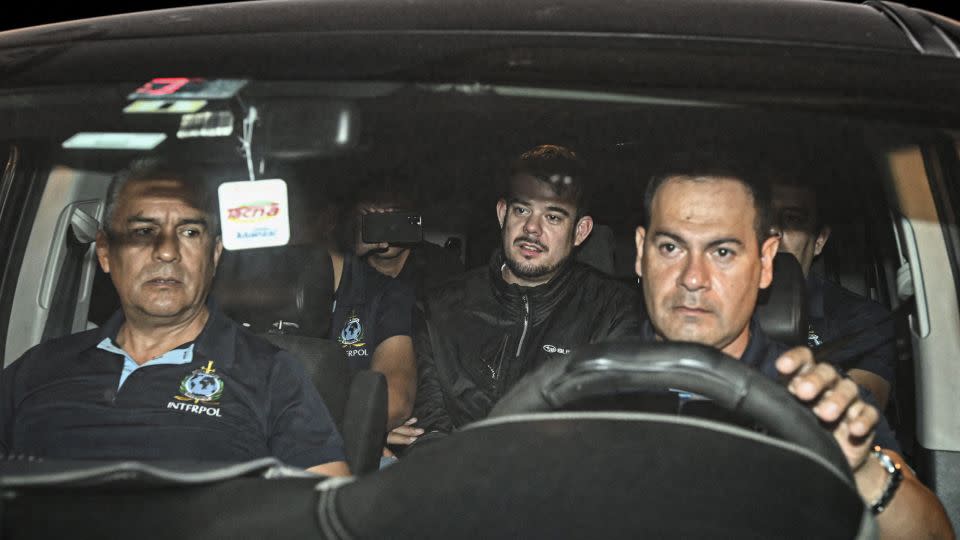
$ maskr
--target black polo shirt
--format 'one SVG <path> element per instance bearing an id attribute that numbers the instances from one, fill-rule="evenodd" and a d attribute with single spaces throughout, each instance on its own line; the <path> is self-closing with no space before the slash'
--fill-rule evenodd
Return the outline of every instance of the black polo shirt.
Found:
<path id="1" fill-rule="evenodd" d="M 769 378 L 780 382 L 782 378 L 776 368 L 776 361 L 778 357 L 792 347 L 772 340 L 763 331 L 755 320 L 751 320 L 750 327 L 750 338 L 747 346 L 740 360 L 745 364 L 759 371 Z M 704 404 L 698 395 L 691 404 L 681 403 L 683 412 L 689 414 L 737 422 L 728 415 L 723 414 L 717 411 L 717 407 Z M 875 444 L 900 452 L 900 448 L 893 431 L 882 414 L 876 428 Z M 642 338 L 652 342 L 655 338 L 655 334 L 650 320 L 645 320 L 642 327 Z M 862 400 L 876 407 L 876 401 L 870 392 L 859 386 Z M 681 393 L 681 397 L 688 397 Z"/>
<path id="2" fill-rule="evenodd" d="M 889 311 L 879 304 L 871 301 L 817 275 L 811 273 L 807 280 L 808 313 L 809 321 L 808 345 L 815 351 L 831 349 L 825 360 L 845 370 L 860 369 L 874 373 L 892 384 L 895 379 L 895 365 L 896 355 L 894 323 Z"/>
<path id="3" fill-rule="evenodd" d="M 380 273 L 364 261 L 354 256 L 346 255 L 344 259 L 344 264 L 334 306 L 331 339 L 335 339 L 342 347 L 352 370 L 369 369 L 374 351 L 384 340 L 397 335 L 412 336 L 412 317 L 415 301 L 413 285 L 405 280 L 395 279 Z"/>
<path id="4" fill-rule="evenodd" d="M 306 467 L 344 459 L 343 444 L 324 403 L 296 359 L 232 321 L 209 302 L 210 318 L 193 345 L 192 360 L 186 363 L 146 363 L 136 369 L 120 384 L 125 357 L 104 348 L 106 337 L 113 343 L 124 319 L 119 311 L 102 328 L 49 341 L 33 348 L 0 373 L 0 450 L 48 458 L 166 460 L 236 462 L 271 456 L 293 466 Z"/>

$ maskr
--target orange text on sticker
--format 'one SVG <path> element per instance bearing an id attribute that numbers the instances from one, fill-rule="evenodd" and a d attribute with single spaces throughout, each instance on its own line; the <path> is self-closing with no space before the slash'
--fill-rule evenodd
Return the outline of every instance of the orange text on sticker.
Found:
<path id="1" fill-rule="evenodd" d="M 280 207 L 278 203 L 274 202 L 257 202 L 253 203 L 245 204 L 235 208 L 228 209 L 227 219 L 230 221 L 241 222 L 253 222 L 262 221 L 277 216 L 280 211 Z"/>

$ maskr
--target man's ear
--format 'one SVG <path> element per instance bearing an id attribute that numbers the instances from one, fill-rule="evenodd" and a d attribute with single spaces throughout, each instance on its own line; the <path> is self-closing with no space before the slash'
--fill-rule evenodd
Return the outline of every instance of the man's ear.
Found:
<path id="1" fill-rule="evenodd" d="M 505 226 L 505 220 L 507 208 L 507 202 L 503 199 L 499 199 L 496 206 L 496 209 L 501 229 Z"/>
<path id="2" fill-rule="evenodd" d="M 778 250 L 780 241 L 780 236 L 770 236 L 764 242 L 761 247 L 761 271 L 759 289 L 766 289 L 771 284 L 773 277 L 773 262 Z"/>
<path id="3" fill-rule="evenodd" d="M 108 252 L 109 254 L 109 245 L 106 233 L 102 230 L 98 230 L 96 234 L 95 246 L 95 250 L 98 261 L 103 271 L 108 274 L 110 273 Z"/>
<path id="4" fill-rule="evenodd" d="M 591 216 L 583 216 L 576 224 L 574 242 L 574 246 L 578 246 L 584 242 L 589 236 L 592 231 L 594 223 Z"/>
<path id="5" fill-rule="evenodd" d="M 223 249 L 222 238 L 219 234 L 215 239 L 214 258 L 214 270 L 218 267 L 219 262 Z"/>
<path id="6" fill-rule="evenodd" d="M 819 256 L 826 244 L 830 236 L 831 232 L 831 228 L 828 226 L 823 226 L 820 231 L 815 241 L 814 250 L 814 257 Z"/>
<path id="7" fill-rule="evenodd" d="M 645 236 L 646 232 L 643 226 L 638 226 L 635 233 L 635 239 L 637 255 L 635 262 L 635 271 L 638 277 L 642 277 L 642 260 Z"/>

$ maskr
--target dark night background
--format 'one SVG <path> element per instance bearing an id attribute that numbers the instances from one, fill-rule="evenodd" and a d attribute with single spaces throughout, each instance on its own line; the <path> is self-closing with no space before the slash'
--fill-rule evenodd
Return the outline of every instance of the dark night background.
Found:
<path id="1" fill-rule="evenodd" d="M 189 5 L 209 4 L 217 2 L 193 2 L 186 0 L 180 2 L 169 0 L 152 0 L 136 2 L 110 2 L 93 0 L 88 2 L 48 3 L 44 9 L 20 9 L 16 15 L 8 11 L 0 21 L 0 30 L 2 30 L 81 18 L 93 17 L 112 14 Z M 899 0 L 901 3 L 938 12 L 960 20 L 960 0 Z"/>

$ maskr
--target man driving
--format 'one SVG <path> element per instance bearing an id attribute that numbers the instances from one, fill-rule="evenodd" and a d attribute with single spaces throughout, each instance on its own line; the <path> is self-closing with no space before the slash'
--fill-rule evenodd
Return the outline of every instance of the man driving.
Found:
<path id="1" fill-rule="evenodd" d="M 769 197 L 761 186 L 733 168 L 713 167 L 692 168 L 654 178 L 646 191 L 644 224 L 636 230 L 637 259 L 636 271 L 642 278 L 648 320 L 642 331 L 647 339 L 693 342 L 710 345 L 772 377 L 784 379 L 788 390 L 815 413 L 834 436 L 853 470 L 856 486 L 863 500 L 875 513 L 884 538 L 952 537 L 951 527 L 939 500 L 916 479 L 897 453 L 889 448 L 871 452 L 875 438 L 880 444 L 896 446 L 889 429 L 875 408 L 860 398 L 855 382 L 844 378 L 829 364 L 816 364 L 807 348 L 790 349 L 769 339 L 751 319 L 759 291 L 772 283 L 773 261 L 781 239 L 769 233 Z M 897 473 L 887 472 L 895 465 Z"/>
<path id="2" fill-rule="evenodd" d="M 96 254 L 103 271 L 109 274 L 120 298 L 121 308 L 103 327 L 48 341 L 33 348 L 4 370 L 0 379 L 0 450 L 8 454 L 24 454 L 46 458 L 120 460 L 125 459 L 236 462 L 272 456 L 288 464 L 326 475 L 348 475 L 341 439 L 322 400 L 296 359 L 229 320 L 207 297 L 222 250 L 218 214 L 200 176 L 170 167 L 159 161 L 142 161 L 116 176 L 109 188 L 102 224 L 96 239 Z"/>
<path id="3" fill-rule="evenodd" d="M 637 334 L 639 322 L 635 310 L 635 291 L 574 260 L 573 253 L 589 236 L 594 224 L 586 209 L 587 180 L 582 162 L 570 149 L 553 145 L 541 145 L 525 153 L 514 162 L 505 193 L 497 202 L 496 210 L 501 230 L 501 245 L 488 264 L 444 283 L 426 298 L 424 323 L 416 334 L 415 343 L 420 373 L 414 416 L 420 420 L 416 427 L 404 426 L 395 430 L 390 442 L 410 443 L 425 430 L 448 432 L 486 416 L 494 404 L 519 378 L 549 359 L 568 354 L 576 346 Z"/>

